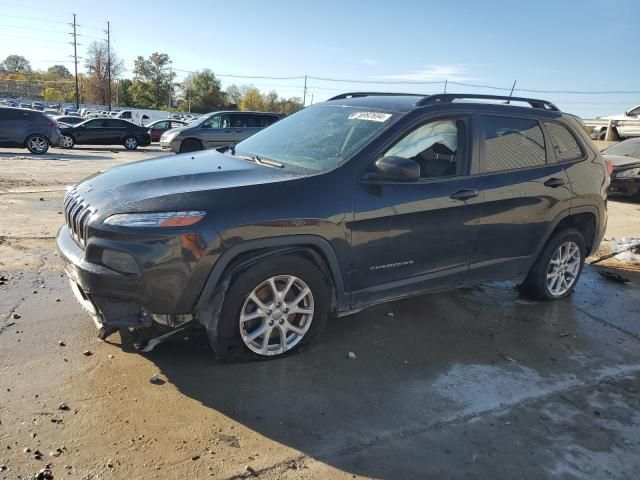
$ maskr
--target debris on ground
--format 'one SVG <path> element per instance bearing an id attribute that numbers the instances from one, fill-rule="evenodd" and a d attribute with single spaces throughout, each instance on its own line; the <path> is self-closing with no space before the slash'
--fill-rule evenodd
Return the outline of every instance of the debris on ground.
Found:
<path id="1" fill-rule="evenodd" d="M 604 255 L 591 262 L 590 265 L 593 265 L 610 258 L 615 257 L 619 260 L 631 263 L 640 264 L 640 238 L 623 238 L 620 240 L 611 239 L 611 253 Z"/>
<path id="2" fill-rule="evenodd" d="M 15 313 L 12 315 L 13 319 L 20 319 L 21 317 L 22 316 L 16 313 Z"/>
<path id="3" fill-rule="evenodd" d="M 160 378 L 159 374 L 154 374 L 149 378 L 149 382 L 153 384 L 160 385 L 164 384 L 166 382 L 161 378 Z"/>
<path id="4" fill-rule="evenodd" d="M 199 458 L 200 460 L 200 455 L 196 454 L 194 455 L 190 458 L 194 461 L 198 460 Z"/>
<path id="5" fill-rule="evenodd" d="M 630 282 L 630 279 L 618 273 L 613 272 L 605 270 L 598 270 L 599 275 L 609 280 L 620 283 L 626 283 Z"/>
<path id="6" fill-rule="evenodd" d="M 91 356 L 93 353 L 89 350 L 85 350 L 84 352 L 83 350 L 83 355 L 87 356 Z"/>
<path id="7" fill-rule="evenodd" d="M 394 317 L 394 313 L 392 312 L 387 312 L 387 314 L 385 314 L 389 317 Z"/>
<path id="8" fill-rule="evenodd" d="M 353 352 L 348 352 L 347 357 L 347 358 L 351 360 L 355 360 L 357 358 L 355 353 Z"/>
<path id="9" fill-rule="evenodd" d="M 162 343 L 177 333 L 183 331 L 184 327 L 173 331 L 172 331 L 154 338 L 142 343 L 133 345 L 135 349 L 143 353 L 148 353 L 152 351 L 156 346 Z"/>
<path id="10" fill-rule="evenodd" d="M 58 410 L 66 411 L 70 410 L 69 406 L 65 403 L 63 402 L 59 404 L 57 408 L 58 408 Z"/>
<path id="11" fill-rule="evenodd" d="M 47 468 L 42 468 L 38 473 L 38 474 L 33 477 L 36 480 L 53 480 L 54 478 L 53 474 L 51 470 Z"/>
<path id="12" fill-rule="evenodd" d="M 59 340 L 58 345 L 62 347 L 66 346 L 66 343 L 64 341 L 60 341 Z"/>
<path id="13" fill-rule="evenodd" d="M 257 471 L 249 465 L 246 465 L 245 470 L 248 474 L 253 475 L 257 475 Z"/>
<path id="14" fill-rule="evenodd" d="M 565 333 L 561 333 L 559 336 L 561 337 L 565 337 L 571 334 L 569 333 L 571 332 L 563 332 Z"/>

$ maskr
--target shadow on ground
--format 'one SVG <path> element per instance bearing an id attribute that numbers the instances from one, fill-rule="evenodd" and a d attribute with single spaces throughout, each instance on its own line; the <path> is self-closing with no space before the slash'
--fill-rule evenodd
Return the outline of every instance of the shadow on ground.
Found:
<path id="1" fill-rule="evenodd" d="M 425 450 L 418 445 L 401 447 L 403 442 L 484 413 L 496 411 L 590 384 L 637 367 L 640 360 L 640 348 L 619 314 L 614 326 L 607 324 L 607 316 L 639 307 L 640 299 L 637 276 L 633 284 L 621 285 L 606 280 L 587 267 L 577 296 L 557 302 L 535 302 L 521 299 L 511 284 L 498 284 L 431 295 L 377 306 L 353 316 L 331 321 L 317 346 L 302 354 L 281 360 L 240 364 L 222 364 L 213 360 L 203 332 L 191 332 L 189 342 L 178 335 L 147 356 L 183 394 L 265 436 L 324 463 L 360 475 L 388 478 L 392 471 L 411 475 L 410 465 L 425 467 Z M 557 467 L 558 455 L 539 455 L 529 462 L 540 479 Z M 388 449 L 387 460 L 353 461 L 361 452 Z M 491 442 L 491 428 L 477 434 L 476 442 Z M 503 467 L 518 475 L 518 461 Z M 515 441 L 527 441 L 525 429 Z M 348 351 L 356 353 L 356 360 L 347 359 Z M 420 468 L 412 474 L 426 473 Z M 434 446 L 425 440 L 424 447 Z"/>

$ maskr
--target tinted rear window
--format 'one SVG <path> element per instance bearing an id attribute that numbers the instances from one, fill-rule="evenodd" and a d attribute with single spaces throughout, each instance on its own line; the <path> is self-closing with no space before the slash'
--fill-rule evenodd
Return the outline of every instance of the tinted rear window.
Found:
<path id="1" fill-rule="evenodd" d="M 487 172 L 494 172 L 540 166 L 546 164 L 545 142 L 541 128 L 536 120 L 521 118 L 497 116 L 483 116 L 485 147 L 485 159 L 483 170 Z"/>
<path id="2" fill-rule="evenodd" d="M 563 161 L 574 160 L 580 158 L 583 154 L 582 150 L 574 136 L 567 128 L 562 125 L 555 123 L 545 123 L 546 127 L 548 131 L 555 154 L 558 160 Z"/>

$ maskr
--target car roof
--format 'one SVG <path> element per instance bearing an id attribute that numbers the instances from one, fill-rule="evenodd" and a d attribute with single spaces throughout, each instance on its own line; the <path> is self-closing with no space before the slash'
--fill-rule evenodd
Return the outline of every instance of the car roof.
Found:
<path id="1" fill-rule="evenodd" d="M 549 101 L 530 98 L 467 94 L 436 94 L 432 95 L 362 92 L 354 92 L 339 95 L 328 100 L 322 104 L 369 108 L 400 113 L 406 113 L 410 111 L 425 108 L 435 108 L 445 110 L 451 109 L 460 110 L 461 106 L 465 110 L 476 112 L 486 111 L 535 115 L 551 118 L 556 118 L 563 115 L 557 107 Z M 529 104 L 521 107 L 520 103 Z"/>

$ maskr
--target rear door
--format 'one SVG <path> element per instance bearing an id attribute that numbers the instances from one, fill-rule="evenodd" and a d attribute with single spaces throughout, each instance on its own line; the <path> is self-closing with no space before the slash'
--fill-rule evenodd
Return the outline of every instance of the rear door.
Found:
<path id="1" fill-rule="evenodd" d="M 123 120 L 113 119 L 105 119 L 105 133 L 104 137 L 106 142 L 110 144 L 121 144 L 125 136 L 133 133 L 131 130 L 132 125 L 128 122 Z"/>
<path id="2" fill-rule="evenodd" d="M 104 124 L 105 120 L 103 118 L 90 120 L 73 130 L 76 136 L 76 143 L 83 144 L 91 144 L 104 145 L 106 140 L 107 132 Z"/>
<path id="3" fill-rule="evenodd" d="M 480 171 L 483 178 L 484 204 L 475 248 L 465 282 L 470 283 L 512 278 L 517 274 L 527 271 L 558 216 L 570 207 L 571 195 L 569 181 L 563 166 L 557 163 L 539 121 L 534 117 L 499 115 L 482 115 L 482 133 L 480 141 Z"/>

